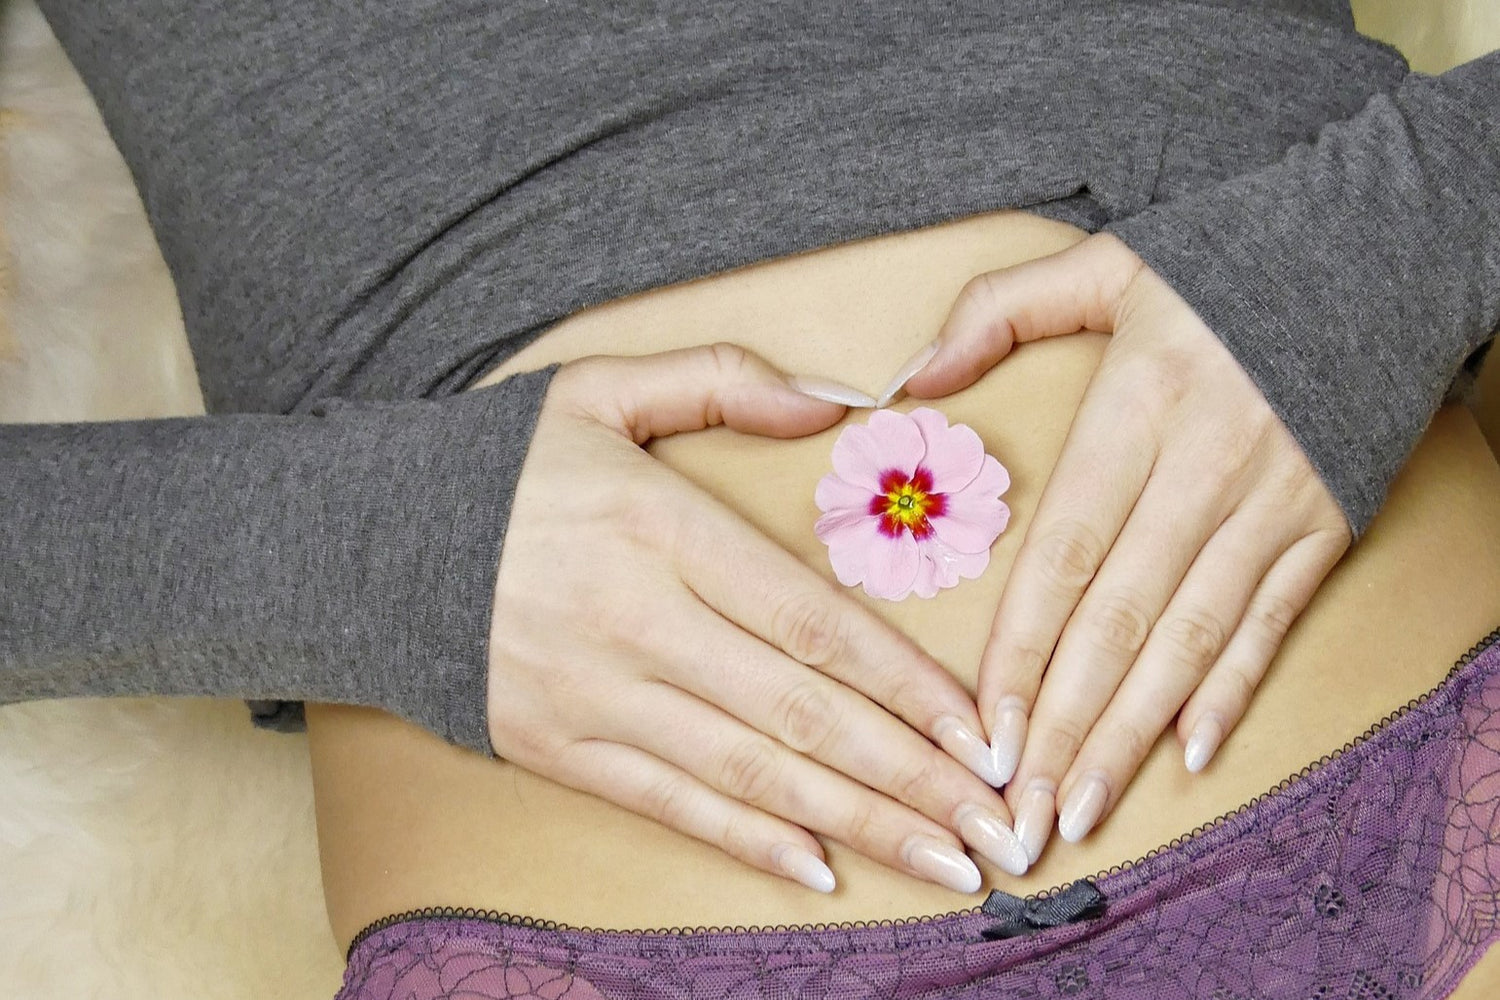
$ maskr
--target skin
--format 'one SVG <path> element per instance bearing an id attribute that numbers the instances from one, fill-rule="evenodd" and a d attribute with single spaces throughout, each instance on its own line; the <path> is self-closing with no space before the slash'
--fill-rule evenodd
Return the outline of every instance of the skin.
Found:
<path id="1" fill-rule="evenodd" d="M 437 904 L 487 907 L 588 926 L 630 928 L 880 919 L 944 912 L 976 903 L 827 835 L 814 839 L 839 880 L 838 891 L 824 896 L 740 862 L 690 831 L 681 832 L 511 762 L 485 761 L 376 711 L 315 706 L 309 716 L 329 917 L 341 943 L 384 914 Z M 1127 795 L 1082 843 L 1054 842 L 1023 879 L 975 857 L 989 884 L 1026 894 L 1136 857 L 1256 796 L 1440 681 L 1455 658 L 1500 619 L 1500 473 L 1465 413 L 1441 414 L 1369 536 L 1344 560 L 1291 631 L 1244 720 L 1201 775 L 1188 774 L 1175 739 L 1156 742 Z M 553 361 L 598 354 L 649 354 L 720 339 L 744 344 L 784 370 L 834 377 L 877 395 L 901 360 L 934 335 L 971 277 L 1068 248 L 1083 238 L 1077 230 L 1017 213 L 1005 213 L 809 254 L 607 304 L 569 318 L 493 374 L 495 379 Z M 975 691 L 995 609 L 1108 338 L 1092 332 L 1029 344 L 939 405 L 952 419 L 972 425 L 1012 472 L 1012 526 L 997 542 L 987 574 L 929 601 L 875 602 L 854 591 L 848 599 L 907 637 L 969 693 Z M 804 438 L 776 440 L 719 429 L 652 440 L 644 453 L 725 506 L 825 581 L 831 578 L 823 549 L 812 535 L 811 486 L 825 470 L 837 424 Z"/>
<path id="2" fill-rule="evenodd" d="M 979 700 L 1022 839 L 1033 862 L 1043 849 L 1059 804 L 1058 829 L 1066 839 L 1079 840 L 1107 815 L 1160 735 L 1176 719 L 1188 769 L 1200 770 L 1244 712 L 1290 626 L 1352 541 L 1336 501 L 1252 381 L 1187 304 L 1115 237 L 1102 233 L 1052 257 L 978 276 L 966 285 L 938 338 L 939 350 L 907 387 L 914 395 L 939 396 L 968 386 L 1021 344 L 1089 329 L 1113 334 L 1091 379 L 1001 599 L 980 669 Z"/>

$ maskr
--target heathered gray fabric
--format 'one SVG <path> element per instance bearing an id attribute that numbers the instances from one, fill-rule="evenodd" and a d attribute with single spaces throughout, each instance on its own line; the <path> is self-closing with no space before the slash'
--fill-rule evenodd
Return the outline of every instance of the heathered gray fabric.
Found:
<path id="1" fill-rule="evenodd" d="M 493 582 L 514 483 L 539 398 L 554 368 L 448 400 L 347 404 L 335 401 L 307 415 L 226 415 L 217 418 L 4 427 L 5 466 L 20 473 L 6 487 L 6 530 L 0 538 L 0 624 L 0 701 L 102 694 L 232 695 L 363 704 L 387 708 L 466 746 L 488 748 L 484 707 L 486 644 Z"/>
<path id="2" fill-rule="evenodd" d="M 1194 265 L 1247 302 L 1276 302 L 1282 273 L 1319 274 L 1326 287 L 1271 321 L 1243 308 L 1213 322 L 1308 448 L 1357 529 L 1434 404 L 1429 388 L 1450 381 L 1494 291 L 1496 177 L 1472 166 L 1494 152 L 1479 89 L 1498 72 L 1492 60 L 1469 77 L 1401 89 L 1401 101 L 1430 104 L 1399 193 L 1356 163 L 1340 198 L 1276 165 L 1291 148 L 1402 86 L 1407 66 L 1394 51 L 1354 35 L 1347 6 L 1331 0 L 1172 2 L 619 3 L 308 0 L 293 3 L 41 0 L 132 169 L 176 283 L 211 415 L 199 420 L 0 430 L 7 526 L 0 548 L 0 701 L 63 694 L 189 692 L 381 705 L 462 744 L 485 752 L 483 647 L 505 515 L 548 375 L 512 379 L 472 400 L 454 394 L 571 312 L 597 302 L 771 257 L 1006 207 L 1025 207 L 1096 230 L 1171 200 L 1121 232 L 1213 316 L 1189 278 Z M 1356 352 L 1341 337 L 1309 367 L 1324 383 L 1266 364 L 1373 296 L 1427 295 L 1422 327 L 1402 308 L 1365 320 Z M 1372 271 L 1366 251 L 1312 232 L 1401 232 L 1407 206 L 1465 200 L 1471 210 L 1444 212 L 1448 246 L 1415 239 Z M 1337 393 L 1340 425 L 1385 427 L 1377 448 L 1351 451 L 1311 393 Z M 1417 370 L 1388 395 L 1363 392 L 1392 355 Z M 296 725 L 296 706 L 260 704 L 262 721 Z M 1356 118 L 1347 148 L 1382 155 Z M 1264 168 L 1289 183 L 1218 182 Z M 1256 228 L 1273 207 L 1284 222 L 1267 243 Z M 1199 234 L 1192 204 L 1203 206 L 1217 242 Z M 327 400 L 347 401 L 326 418 L 311 415 Z"/>
<path id="3" fill-rule="evenodd" d="M 1378 94 L 1357 117 L 1326 127 L 1313 144 L 1295 146 L 1279 164 L 1144 212 L 1109 226 L 1188 301 L 1252 376 L 1336 496 L 1356 532 L 1367 526 L 1385 499 L 1386 490 L 1437 409 L 1461 365 L 1500 327 L 1500 52 L 1434 77 L 1412 74 L 1393 95 Z"/>

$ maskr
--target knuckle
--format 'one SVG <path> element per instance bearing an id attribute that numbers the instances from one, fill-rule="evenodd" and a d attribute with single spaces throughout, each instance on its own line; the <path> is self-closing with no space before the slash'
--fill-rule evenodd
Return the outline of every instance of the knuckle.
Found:
<path id="1" fill-rule="evenodd" d="M 1257 685 L 1254 677 L 1241 667 L 1226 665 L 1220 678 L 1226 697 L 1223 703 L 1231 708 L 1229 715 L 1238 716 L 1251 701 Z"/>
<path id="2" fill-rule="evenodd" d="M 978 318 L 973 328 L 983 342 L 997 343 L 1007 345 L 1014 342 L 1014 330 L 1004 305 L 1003 287 L 1004 280 L 1001 272 L 993 271 L 977 275 L 968 281 L 961 293 L 972 312 Z"/>
<path id="3" fill-rule="evenodd" d="M 1352 543 L 1352 535 L 1349 524 L 1338 507 L 1330 502 L 1319 525 L 1312 533 L 1312 537 L 1319 546 L 1330 567 L 1340 559 Z"/>
<path id="4" fill-rule="evenodd" d="M 1109 752 L 1110 760 L 1114 762 L 1124 761 L 1134 763 L 1145 759 L 1156 741 L 1155 737 L 1134 726 L 1128 725 L 1118 725 L 1110 731 L 1106 745 L 1110 748 Z"/>
<path id="5" fill-rule="evenodd" d="M 1038 551 L 1041 571 L 1057 589 L 1068 591 L 1081 591 L 1092 579 L 1103 558 L 1103 546 L 1095 532 L 1075 520 L 1057 525 L 1041 539 Z"/>
<path id="6" fill-rule="evenodd" d="M 1218 428 L 1212 439 L 1205 447 L 1204 464 L 1206 468 L 1216 471 L 1220 479 L 1236 479 L 1252 464 L 1261 446 L 1263 438 L 1262 432 L 1252 419 L 1231 421 Z"/>
<path id="7" fill-rule="evenodd" d="M 687 782 L 679 776 L 661 777 L 647 785 L 643 791 L 638 812 L 671 829 L 683 829 L 687 826 L 691 812 L 691 793 Z"/>
<path id="8" fill-rule="evenodd" d="M 497 753 L 506 759 L 524 766 L 534 766 L 532 762 L 561 758 L 555 739 L 547 728 L 528 725 L 509 725 L 493 717 L 490 726 L 492 743 Z"/>
<path id="9" fill-rule="evenodd" d="M 991 271 L 978 274 L 968 279 L 959 294 L 959 298 L 974 308 L 986 313 L 993 313 L 999 309 L 1000 302 L 999 273 Z"/>
<path id="10" fill-rule="evenodd" d="M 924 755 L 922 759 L 912 761 L 901 768 L 896 775 L 892 787 L 898 800 L 910 805 L 923 801 L 931 797 L 933 790 L 939 787 L 941 778 L 940 769 L 934 761 Z"/>
<path id="11" fill-rule="evenodd" d="M 1175 651 L 1180 660 L 1193 666 L 1199 675 L 1206 671 L 1223 648 L 1227 640 L 1227 629 L 1218 618 L 1204 611 L 1195 609 L 1173 614 L 1158 626 L 1164 637 Z"/>
<path id="12" fill-rule="evenodd" d="M 729 751 L 720 766 L 720 786 L 727 795 L 744 802 L 755 803 L 764 801 L 774 787 L 780 770 L 777 753 L 764 741 L 756 739 L 742 742 Z"/>
<path id="13" fill-rule="evenodd" d="M 1316 487 L 1321 487 L 1321 481 L 1311 463 L 1307 461 L 1296 442 L 1287 435 L 1288 440 L 1283 442 L 1284 447 L 1292 449 L 1295 459 L 1278 463 L 1277 471 L 1272 483 L 1274 492 L 1282 496 L 1300 497 L 1314 493 Z"/>
<path id="14" fill-rule="evenodd" d="M 867 848 L 878 839 L 879 827 L 878 811 L 874 803 L 863 796 L 851 808 L 843 826 L 843 835 L 841 839 L 846 843 L 859 849 Z"/>
<path id="15" fill-rule="evenodd" d="M 1257 600 L 1249 613 L 1251 620 L 1268 635 L 1273 637 L 1278 641 L 1288 632 L 1298 615 L 1298 610 L 1292 601 L 1281 595 L 1265 594 Z"/>
<path id="16" fill-rule="evenodd" d="M 1047 668 L 1051 655 L 1051 646 L 1045 648 L 1042 640 L 1030 637 L 1018 638 L 1004 652 L 1002 660 L 1007 677 L 1030 680 L 1030 684 L 1024 685 L 1029 689 L 1034 688 L 1036 679 L 1041 678 Z"/>
<path id="17" fill-rule="evenodd" d="M 1162 349 L 1154 355 L 1147 378 L 1149 389 L 1160 391 L 1160 398 L 1167 400 L 1169 407 L 1174 406 L 1183 399 L 1194 384 L 1199 373 L 1196 359 L 1190 351 L 1179 349 Z"/>
<path id="18" fill-rule="evenodd" d="M 670 553 L 675 557 L 702 534 L 702 514 L 689 502 L 665 489 L 659 469 L 645 463 L 638 472 L 615 485 L 602 516 L 611 524 L 617 525 L 626 540 L 645 549 Z"/>
<path id="19" fill-rule="evenodd" d="M 839 719 L 831 696 L 817 684 L 804 681 L 788 689 L 779 699 L 773 710 L 773 717 L 779 720 L 782 743 L 805 755 L 818 756 L 839 730 Z"/>
<path id="20" fill-rule="evenodd" d="M 1093 645 L 1108 653 L 1123 656 L 1133 656 L 1140 651 L 1151 629 L 1151 619 L 1144 609 L 1139 598 L 1126 592 L 1114 592 L 1103 597 L 1085 614 Z"/>
<path id="21" fill-rule="evenodd" d="M 1087 726 L 1071 719 L 1053 720 L 1038 736 L 1037 746 L 1041 753 L 1041 759 L 1059 765 L 1059 774 L 1066 769 L 1068 764 L 1076 758 L 1083 744 L 1087 734 Z"/>
<path id="22" fill-rule="evenodd" d="M 1123 354 L 1112 360 L 1108 370 L 1110 381 L 1118 390 L 1116 404 L 1129 423 L 1141 422 L 1154 427 L 1161 415 L 1174 409 L 1185 397 L 1193 384 L 1194 371 L 1191 359 L 1181 351 L 1158 347 L 1148 353 Z"/>
<path id="23" fill-rule="evenodd" d="M 647 622 L 638 602 L 611 591 L 600 589 L 580 598 L 579 603 L 583 621 L 592 623 L 593 630 L 611 646 L 623 646 L 634 647 L 642 635 L 642 631 Z"/>
<path id="24" fill-rule="evenodd" d="M 936 721 L 936 713 L 933 709 L 933 685 L 927 671 L 902 669 L 889 678 L 880 678 L 878 701 L 894 715 L 910 721 L 919 729 L 923 729 L 925 723 Z"/>
<path id="25" fill-rule="evenodd" d="M 731 379 L 735 378 L 743 373 L 749 362 L 748 352 L 741 346 L 725 341 L 719 341 L 708 345 L 707 349 L 711 363 L 719 375 Z"/>
<path id="26" fill-rule="evenodd" d="M 740 822 L 737 817 L 732 817 L 721 826 L 717 841 L 721 849 L 733 857 L 752 863 L 765 853 L 765 848 L 748 823 Z"/>
<path id="27" fill-rule="evenodd" d="M 841 658 L 849 643 L 849 625 L 846 617 L 826 599 L 816 595 L 805 594 L 785 599 L 773 613 L 772 630 L 779 646 L 791 657 L 807 665 L 821 668 Z"/>

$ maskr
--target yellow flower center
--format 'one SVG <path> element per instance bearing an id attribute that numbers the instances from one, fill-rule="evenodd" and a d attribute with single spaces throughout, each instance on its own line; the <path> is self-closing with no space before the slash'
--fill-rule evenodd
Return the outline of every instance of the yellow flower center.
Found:
<path id="1" fill-rule="evenodd" d="M 886 515 L 892 520 L 898 522 L 916 533 L 925 525 L 928 510 L 932 505 L 932 498 L 909 481 L 889 491 L 886 495 L 887 504 Z"/>

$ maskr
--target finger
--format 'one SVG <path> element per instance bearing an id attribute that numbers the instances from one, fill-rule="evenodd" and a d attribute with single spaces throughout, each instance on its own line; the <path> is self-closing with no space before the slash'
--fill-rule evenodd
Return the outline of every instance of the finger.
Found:
<path id="1" fill-rule="evenodd" d="M 717 502 L 708 501 L 680 520 L 679 550 L 674 561 L 683 581 L 700 600 L 735 625 L 802 663 L 861 693 L 937 744 L 992 786 L 988 746 L 980 736 L 979 716 L 972 699 L 954 677 L 910 640 Z"/>
<path id="2" fill-rule="evenodd" d="M 878 862 L 960 892 L 977 892 L 983 879 L 954 836 L 938 824 L 907 807 L 799 755 L 783 745 L 683 691 L 661 683 L 638 685 L 623 696 L 618 718 L 624 726 L 619 733 L 605 734 L 617 742 L 631 743 L 680 768 L 725 795 L 810 830 L 833 837 Z"/>
<path id="3" fill-rule="evenodd" d="M 1058 789 L 1084 742 L 1134 664 L 1161 613 L 1197 555 L 1223 519 L 1225 498 L 1218 493 L 1216 481 L 1180 463 L 1153 474 L 1104 562 L 1068 620 L 1048 666 L 1027 725 L 1025 745 L 1014 779 L 1017 791 L 1040 788 Z M 1018 832 L 1033 862 L 1050 834 L 1050 819 L 1020 813 L 1020 797 L 1016 797 Z M 1038 801 L 1035 808 L 1056 806 Z"/>
<path id="4" fill-rule="evenodd" d="M 1294 540 L 1283 519 L 1271 516 L 1271 511 L 1240 508 L 1205 544 L 1151 631 L 1144 647 L 1096 723 L 1090 726 L 1086 740 L 1059 787 L 1061 806 L 1058 828 L 1064 839 L 1075 842 L 1087 835 L 1114 806 L 1150 750 L 1220 656 L 1264 575 Z"/>
<path id="5" fill-rule="evenodd" d="M 569 377 L 587 383 L 575 394 L 591 417 L 642 444 L 653 438 L 724 425 L 742 432 L 781 438 L 797 437 L 825 429 L 842 417 L 847 407 L 797 391 L 778 370 L 754 353 L 731 343 L 716 343 L 637 357 L 592 356 L 573 363 Z"/>
<path id="6" fill-rule="evenodd" d="M 1009 813 L 996 791 L 884 709 L 848 687 L 794 660 L 700 605 L 674 615 L 677 620 L 711 619 L 709 624 L 692 628 L 692 645 L 675 644 L 653 657 L 661 678 L 779 741 L 791 750 L 909 806 L 958 833 L 973 847 L 1007 873 L 1024 875 L 1029 863 L 1011 828 Z M 705 661 L 714 663 L 713 670 L 703 670 Z"/>
<path id="7" fill-rule="evenodd" d="M 720 793 L 685 772 L 635 747 L 601 740 L 587 740 L 567 745 L 554 760 L 564 783 L 705 842 L 758 869 L 785 877 L 821 892 L 832 892 L 837 883 L 818 841 L 805 830 Z"/>
<path id="8" fill-rule="evenodd" d="M 1178 733 L 1185 746 L 1184 763 L 1189 771 L 1201 771 L 1243 716 L 1252 697 L 1289 630 L 1348 547 L 1347 537 L 1335 531 L 1307 536 L 1289 548 L 1264 576 L 1226 647 L 1179 714 Z"/>
<path id="9" fill-rule="evenodd" d="M 1119 298 L 1144 264 L 1124 243 L 1106 233 L 1083 241 L 1059 253 L 974 277 L 961 291 L 936 340 L 937 352 L 904 384 L 909 395 L 928 398 L 949 394 L 972 384 L 1019 343 L 1088 330 L 1112 332 Z"/>
<path id="10" fill-rule="evenodd" d="M 980 664 L 977 701 L 991 739 L 993 771 L 1003 783 L 1013 779 L 1027 738 L 1027 718 L 1058 640 L 1140 496 L 1156 459 L 1156 435 L 1151 411 L 1125 401 L 1131 398 L 1108 373 L 1100 372 L 1087 391 L 1021 545 L 1004 588 Z"/>

